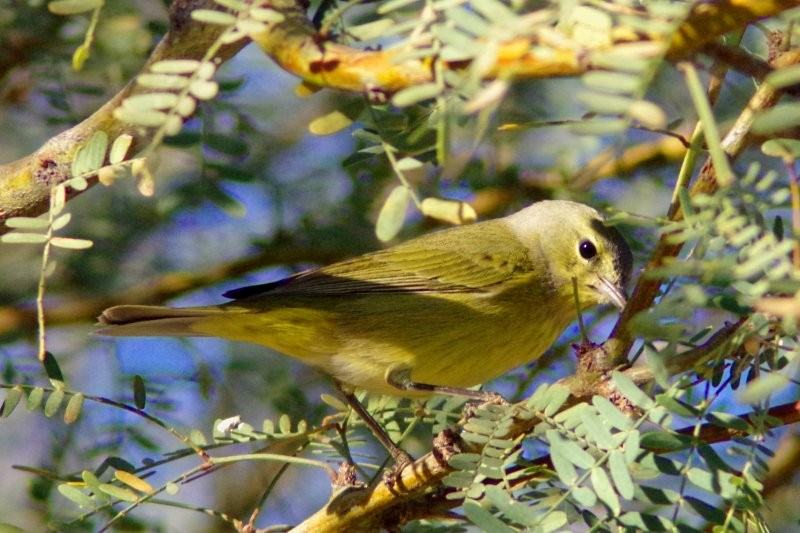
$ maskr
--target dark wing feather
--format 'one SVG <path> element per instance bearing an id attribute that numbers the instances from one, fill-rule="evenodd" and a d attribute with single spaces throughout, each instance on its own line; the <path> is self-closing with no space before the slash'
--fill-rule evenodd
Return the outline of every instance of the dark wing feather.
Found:
<path id="1" fill-rule="evenodd" d="M 421 237 L 394 247 L 299 274 L 276 282 L 240 288 L 225 293 L 225 297 L 238 299 L 272 295 L 327 295 L 414 292 L 477 292 L 487 290 L 516 276 L 532 271 L 535 267 L 528 251 L 499 219 L 478 224 L 446 230 Z"/>

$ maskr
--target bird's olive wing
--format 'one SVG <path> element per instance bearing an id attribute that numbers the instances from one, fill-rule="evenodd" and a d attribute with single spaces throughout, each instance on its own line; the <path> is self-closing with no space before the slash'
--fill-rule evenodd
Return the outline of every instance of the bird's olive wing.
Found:
<path id="1" fill-rule="evenodd" d="M 424 236 L 388 249 L 365 255 L 299 274 L 277 282 L 236 289 L 225 294 L 226 297 L 238 299 L 266 295 L 318 295 L 417 292 L 473 292 L 487 290 L 510 279 L 531 271 L 535 268 L 528 251 L 510 231 L 496 221 L 455 228 Z"/>

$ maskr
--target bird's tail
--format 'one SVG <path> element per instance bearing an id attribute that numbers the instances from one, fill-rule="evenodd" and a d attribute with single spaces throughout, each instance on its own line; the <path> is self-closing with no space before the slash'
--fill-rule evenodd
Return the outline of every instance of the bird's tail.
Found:
<path id="1" fill-rule="evenodd" d="M 210 336 L 207 334 L 196 331 L 191 327 L 195 322 L 225 312 L 219 307 L 170 308 L 169 307 L 138 305 L 122 305 L 106 309 L 98 318 L 98 325 L 105 326 L 93 333 L 97 335 L 112 336 L 176 336 L 180 337 L 199 336 Z"/>

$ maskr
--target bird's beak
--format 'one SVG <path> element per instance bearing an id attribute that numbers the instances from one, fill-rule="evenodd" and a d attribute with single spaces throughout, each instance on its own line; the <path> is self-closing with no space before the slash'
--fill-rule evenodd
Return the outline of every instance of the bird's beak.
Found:
<path id="1" fill-rule="evenodd" d="M 608 301 L 617 307 L 621 310 L 624 309 L 627 302 L 627 298 L 623 289 L 606 278 L 602 276 L 598 276 L 599 283 L 594 288 L 608 299 Z"/>

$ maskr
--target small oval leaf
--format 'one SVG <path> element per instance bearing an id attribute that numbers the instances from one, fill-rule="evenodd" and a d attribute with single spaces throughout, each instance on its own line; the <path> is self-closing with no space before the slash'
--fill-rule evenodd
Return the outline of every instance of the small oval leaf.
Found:
<path id="1" fill-rule="evenodd" d="M 406 186 L 401 185 L 394 188 L 385 202 L 379 214 L 375 229 L 376 235 L 380 240 L 385 242 L 394 238 L 402 227 L 411 197 L 410 191 Z"/>
<path id="2" fill-rule="evenodd" d="M 66 424 L 70 424 L 76 421 L 80 415 L 84 401 L 84 396 L 81 392 L 73 395 L 68 402 L 64 414 L 64 421 Z"/>

